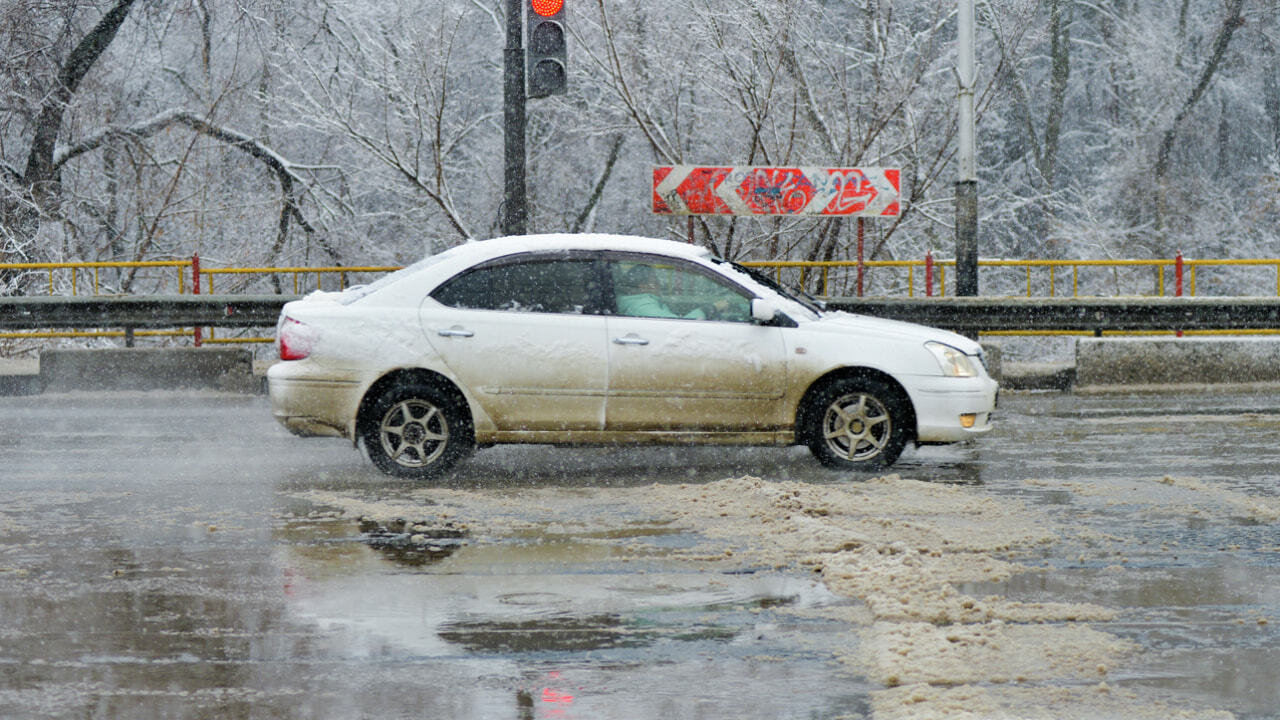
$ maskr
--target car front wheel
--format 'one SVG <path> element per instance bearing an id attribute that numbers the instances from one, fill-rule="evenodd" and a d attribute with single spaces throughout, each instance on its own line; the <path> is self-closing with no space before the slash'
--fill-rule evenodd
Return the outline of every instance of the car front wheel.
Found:
<path id="1" fill-rule="evenodd" d="M 906 444 L 908 437 L 906 401 L 888 384 L 872 378 L 844 378 L 830 384 L 815 394 L 804 417 L 808 426 L 799 429 L 807 434 L 809 449 L 818 460 L 829 467 L 856 470 L 874 470 L 886 467 L 896 461 Z"/>
<path id="2" fill-rule="evenodd" d="M 370 458 L 380 470 L 395 476 L 418 479 L 435 477 L 446 470 L 469 452 L 473 444 L 469 416 L 453 397 L 433 385 L 391 385 L 368 405 L 364 418 L 361 437 Z"/>

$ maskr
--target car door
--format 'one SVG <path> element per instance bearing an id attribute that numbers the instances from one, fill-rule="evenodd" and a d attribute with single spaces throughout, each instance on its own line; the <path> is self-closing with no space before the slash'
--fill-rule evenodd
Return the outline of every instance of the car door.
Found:
<path id="1" fill-rule="evenodd" d="M 442 284 L 421 304 L 420 318 L 428 339 L 447 365 L 501 431 L 559 431 L 600 430 L 603 426 L 607 369 L 606 319 L 599 313 L 599 277 L 595 262 L 587 255 L 531 253 L 500 259 L 469 269 Z"/>
<path id="2" fill-rule="evenodd" d="M 710 270 L 685 260 L 653 256 L 609 255 L 605 256 L 606 281 L 612 302 L 605 301 L 608 318 L 609 390 L 606 412 L 607 431 L 749 431 L 774 430 L 784 423 L 780 406 L 786 383 L 786 366 L 782 328 L 757 325 L 750 320 L 750 293 Z"/>

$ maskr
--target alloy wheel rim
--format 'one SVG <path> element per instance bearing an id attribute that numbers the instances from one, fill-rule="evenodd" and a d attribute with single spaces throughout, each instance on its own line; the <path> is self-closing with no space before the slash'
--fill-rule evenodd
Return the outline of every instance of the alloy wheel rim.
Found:
<path id="1" fill-rule="evenodd" d="M 407 399 L 394 404 L 383 417 L 379 429 L 379 437 L 383 450 L 392 461 L 404 467 L 423 467 L 436 461 L 444 452 L 449 440 L 449 425 L 444 415 L 436 405 L 422 399 Z"/>
<path id="2" fill-rule="evenodd" d="M 824 416 L 822 428 L 824 440 L 829 450 L 837 457 L 852 461 L 865 460 L 881 453 L 889 441 L 892 431 L 891 418 L 885 405 L 876 397 L 862 393 L 852 393 L 840 397 L 830 403 Z"/>

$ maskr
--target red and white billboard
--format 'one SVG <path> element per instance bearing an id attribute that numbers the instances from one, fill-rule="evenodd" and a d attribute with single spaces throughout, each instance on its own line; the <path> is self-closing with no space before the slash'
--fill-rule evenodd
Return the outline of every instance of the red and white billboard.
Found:
<path id="1" fill-rule="evenodd" d="M 899 214 L 900 170 L 896 168 L 847 168 L 677 165 L 655 167 L 653 173 L 653 212 L 659 214 L 692 215 L 801 215 L 846 217 L 867 216 L 893 217 Z"/>

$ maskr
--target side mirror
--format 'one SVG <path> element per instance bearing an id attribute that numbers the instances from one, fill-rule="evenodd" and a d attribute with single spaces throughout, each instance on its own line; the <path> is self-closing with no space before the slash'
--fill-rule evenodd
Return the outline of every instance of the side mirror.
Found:
<path id="1" fill-rule="evenodd" d="M 773 321 L 778 312 L 777 307 L 771 302 L 767 300 L 759 298 L 755 298 L 751 300 L 750 308 L 752 320 L 761 323 L 769 323 Z"/>

